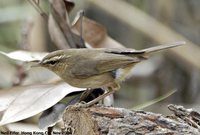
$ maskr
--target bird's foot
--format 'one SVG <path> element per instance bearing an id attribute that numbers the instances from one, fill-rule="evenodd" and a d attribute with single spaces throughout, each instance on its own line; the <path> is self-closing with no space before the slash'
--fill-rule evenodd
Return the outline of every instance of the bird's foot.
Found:
<path id="1" fill-rule="evenodd" d="M 89 107 L 87 103 L 83 101 L 80 102 L 75 104 L 75 107 L 80 108 L 85 108 Z"/>
<path id="2" fill-rule="evenodd" d="M 91 101 L 86 103 L 87 102 L 81 101 L 81 102 L 76 104 L 75 107 L 80 108 L 86 108 L 91 106 L 97 103 L 102 100 L 106 97 L 114 93 L 116 91 L 112 90 L 108 92 L 103 94 L 103 95 L 100 96 L 96 98 Z"/>

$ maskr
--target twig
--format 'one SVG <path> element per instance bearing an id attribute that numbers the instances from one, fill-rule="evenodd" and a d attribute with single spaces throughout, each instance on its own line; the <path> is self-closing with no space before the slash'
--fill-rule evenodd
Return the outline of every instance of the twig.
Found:
<path id="1" fill-rule="evenodd" d="M 43 11 L 39 5 L 39 3 L 38 3 L 33 0 L 28 0 L 28 1 L 35 9 L 45 20 L 46 22 L 48 19 L 48 15 Z"/>

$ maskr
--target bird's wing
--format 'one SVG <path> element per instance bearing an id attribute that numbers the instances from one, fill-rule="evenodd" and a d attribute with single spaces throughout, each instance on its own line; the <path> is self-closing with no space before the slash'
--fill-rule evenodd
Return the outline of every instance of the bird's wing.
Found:
<path id="1" fill-rule="evenodd" d="M 88 53 L 89 57 L 85 58 L 84 57 L 78 58 L 76 63 L 74 64 L 72 70 L 71 68 L 71 73 L 77 77 L 83 78 L 95 75 L 101 74 L 107 72 L 113 71 L 117 69 L 122 68 L 129 64 L 141 62 L 141 58 L 139 57 L 130 57 L 122 54 L 114 53 L 118 50 L 107 50 L 106 48 L 106 51 L 104 51 L 96 53 Z"/>
<path id="2" fill-rule="evenodd" d="M 141 61 L 142 60 L 147 59 L 148 54 L 158 51 L 178 46 L 184 44 L 184 42 L 181 41 L 162 45 L 145 49 L 141 50 L 127 49 L 129 48 L 113 49 L 106 48 L 98 49 L 89 49 L 91 50 L 86 49 L 84 53 L 84 51 L 80 52 L 84 54 L 76 56 L 77 60 L 74 61 L 78 61 L 71 67 L 71 73 L 77 77 L 79 77 L 83 78 L 108 72 L 114 71 L 117 69 L 121 68 L 125 68 L 127 65 L 137 63 Z M 88 57 L 83 57 L 86 55 Z"/>

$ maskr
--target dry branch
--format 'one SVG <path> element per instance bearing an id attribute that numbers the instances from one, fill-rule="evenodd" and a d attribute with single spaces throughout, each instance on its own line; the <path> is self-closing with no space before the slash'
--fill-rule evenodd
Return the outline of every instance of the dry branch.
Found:
<path id="1" fill-rule="evenodd" d="M 186 109 L 181 106 L 169 105 L 169 109 L 174 111 L 174 115 L 170 116 L 166 116 L 149 112 L 139 111 L 131 111 L 126 109 L 109 107 L 96 106 L 89 108 L 80 108 L 76 106 L 72 106 L 67 109 L 65 113 L 63 118 L 65 126 L 64 131 L 68 131 L 69 134 L 78 135 L 108 135 L 106 134 L 113 135 L 129 135 L 138 134 L 153 135 L 168 134 L 172 135 L 177 134 L 192 135 L 196 135 L 200 134 L 200 130 L 199 125 L 200 116 L 198 112 L 193 111 L 189 109 Z"/>

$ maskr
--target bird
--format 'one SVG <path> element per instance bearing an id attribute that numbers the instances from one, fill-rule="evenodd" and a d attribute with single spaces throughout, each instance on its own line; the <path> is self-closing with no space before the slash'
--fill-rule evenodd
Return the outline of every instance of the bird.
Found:
<path id="1" fill-rule="evenodd" d="M 87 103 L 87 107 L 101 100 L 107 96 L 111 94 L 120 89 L 120 83 L 125 80 L 130 71 L 136 64 L 148 59 L 152 53 L 171 48 L 179 46 L 185 44 L 184 40 L 183 41 L 175 42 L 167 44 L 152 47 L 140 50 L 137 50 L 129 48 L 86 48 L 59 50 L 51 52 L 40 61 L 36 64 L 42 67 L 46 68 L 57 74 L 59 76 L 67 83 L 72 86 L 80 88 L 89 88 L 87 89 L 101 88 L 106 89 L 107 92 L 93 100 Z"/>

